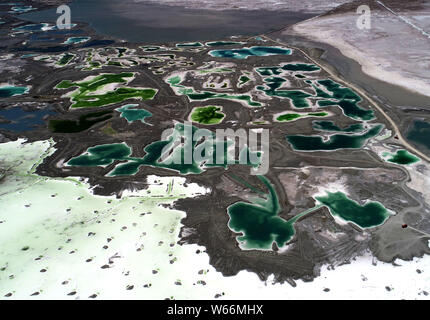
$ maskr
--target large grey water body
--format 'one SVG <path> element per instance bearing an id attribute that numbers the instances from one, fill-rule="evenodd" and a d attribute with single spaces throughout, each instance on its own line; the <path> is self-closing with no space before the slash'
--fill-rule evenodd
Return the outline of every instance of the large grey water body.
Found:
<path id="1" fill-rule="evenodd" d="M 99 34 L 125 40 L 131 42 L 158 43 L 219 39 L 234 35 L 255 35 L 276 30 L 309 18 L 315 15 L 292 12 L 257 10 L 229 10 L 225 11 L 189 9 L 156 4 L 137 2 L 130 0 L 76 0 L 70 3 L 72 23 L 81 22 L 88 23 Z M 55 8 L 47 10 L 20 15 L 20 17 L 36 22 L 55 22 L 59 15 L 58 15 Z"/>

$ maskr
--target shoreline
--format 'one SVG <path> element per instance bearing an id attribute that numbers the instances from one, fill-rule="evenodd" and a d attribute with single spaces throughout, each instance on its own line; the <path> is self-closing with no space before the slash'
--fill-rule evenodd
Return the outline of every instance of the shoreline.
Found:
<path id="1" fill-rule="evenodd" d="M 357 62 L 361 66 L 362 72 L 371 77 L 403 88 L 410 91 L 412 93 L 426 96 L 430 98 L 430 85 L 421 80 L 414 78 L 408 78 L 397 72 L 393 71 L 389 71 L 380 66 L 389 63 L 386 61 L 377 57 L 366 57 L 360 54 L 357 48 L 348 43 L 341 38 L 333 35 L 334 31 L 322 31 L 310 26 L 306 26 L 306 23 L 312 19 L 291 26 L 290 30 L 292 31 L 293 35 L 297 35 L 305 37 L 317 42 L 321 42 L 329 45 L 337 49 L 345 56 Z"/>

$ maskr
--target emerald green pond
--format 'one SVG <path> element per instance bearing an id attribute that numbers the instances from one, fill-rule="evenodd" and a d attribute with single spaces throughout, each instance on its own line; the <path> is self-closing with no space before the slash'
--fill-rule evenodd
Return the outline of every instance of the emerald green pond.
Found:
<path id="1" fill-rule="evenodd" d="M 368 202 L 362 206 L 347 197 L 344 193 L 340 192 L 330 193 L 332 192 L 326 192 L 326 196 L 315 197 L 319 202 L 328 207 L 329 210 L 332 215 L 339 217 L 344 220 L 355 224 L 362 228 L 372 228 L 383 224 L 391 214 L 383 205 L 378 202 Z"/>
<path id="2" fill-rule="evenodd" d="M 61 66 L 65 66 L 66 65 L 70 62 L 72 61 L 75 56 L 74 54 L 66 53 L 64 54 L 63 54 L 57 64 Z"/>
<path id="3" fill-rule="evenodd" d="M 95 124 L 105 121 L 112 118 L 112 110 L 103 111 L 81 115 L 78 120 L 61 120 L 53 119 L 55 120 L 50 120 L 48 126 L 50 130 L 56 133 L 74 133 L 81 132 L 90 128 Z"/>
<path id="4" fill-rule="evenodd" d="M 277 121 L 291 121 L 299 118 L 303 115 L 299 114 L 289 113 L 287 114 L 283 114 L 276 118 Z"/>
<path id="5" fill-rule="evenodd" d="M 324 112 L 314 112 L 316 113 L 311 112 L 309 113 L 300 113 L 302 114 L 294 113 L 287 113 L 279 115 L 276 119 L 277 121 L 284 122 L 292 121 L 302 117 L 307 117 L 311 116 L 316 117 L 323 117 L 328 116 L 328 113 Z"/>
<path id="6" fill-rule="evenodd" d="M 310 116 L 320 117 L 324 117 L 328 115 L 328 113 L 324 112 L 313 112 L 306 114 Z"/>
<path id="7" fill-rule="evenodd" d="M 294 224 L 297 220 L 306 214 L 318 208 L 316 207 L 297 215 L 293 218 L 287 221 L 277 215 L 280 213 L 280 207 L 277 195 L 272 185 L 266 177 L 262 176 L 257 176 L 270 192 L 266 194 L 259 192 L 262 196 L 250 199 L 250 202 L 237 202 L 227 208 L 227 211 L 230 218 L 228 225 L 231 230 L 237 233 L 241 233 L 244 235 L 235 237 L 243 249 L 271 249 L 274 241 L 280 249 L 284 247 L 293 237 L 295 233 Z"/>
<path id="8" fill-rule="evenodd" d="M 241 87 L 252 79 L 248 78 L 250 77 L 244 76 L 243 75 L 239 77 L 238 86 L 239 87 Z"/>
<path id="9" fill-rule="evenodd" d="M 76 87 L 78 88 L 69 95 L 72 102 L 71 108 L 78 108 L 99 107 L 121 102 L 128 99 L 133 99 L 148 100 L 153 99 L 157 92 L 157 89 L 147 88 L 143 88 L 121 87 L 110 90 L 104 93 L 94 94 L 97 90 L 101 90 L 111 83 L 126 84 L 134 77 L 134 73 L 128 72 L 117 74 L 101 74 L 88 81 L 74 82 L 67 80 L 62 81 L 54 88 L 59 89 L 67 89 L 72 87 Z"/>
<path id="10" fill-rule="evenodd" d="M 117 57 L 119 57 L 119 58 L 123 56 L 124 54 L 125 53 L 126 53 L 128 49 L 123 47 L 118 47 L 114 48 L 116 49 L 118 53 Z"/>
<path id="11" fill-rule="evenodd" d="M 29 87 L 24 86 L 24 87 L 5 85 L 7 86 L 4 86 L 0 87 L 0 98 L 5 98 L 14 96 L 19 95 L 25 94 L 29 92 Z"/>
<path id="12" fill-rule="evenodd" d="M 265 47 L 256 46 L 249 48 L 236 49 L 218 50 L 213 50 L 208 53 L 213 57 L 225 58 L 242 59 L 246 59 L 251 56 L 259 56 L 282 55 L 291 55 L 292 51 L 293 50 L 285 48 L 279 47 Z"/>
<path id="13" fill-rule="evenodd" d="M 327 141 L 323 141 L 323 137 L 319 136 L 291 135 L 287 135 L 287 140 L 291 145 L 294 150 L 309 151 L 327 151 L 341 149 L 348 149 L 346 148 L 357 149 L 362 148 L 367 142 L 371 138 L 377 135 L 382 131 L 383 125 L 379 124 L 374 126 L 366 132 L 362 134 L 351 135 L 343 134 L 337 134 L 331 135 Z"/>
<path id="14" fill-rule="evenodd" d="M 203 107 L 197 107 L 193 109 L 190 115 L 190 117 L 193 122 L 197 122 L 197 123 L 210 125 L 211 124 L 217 124 L 221 122 L 225 116 L 225 114 L 221 112 L 222 108 L 223 107 L 217 106 L 207 106 Z"/>
<path id="15" fill-rule="evenodd" d="M 317 130 L 324 131 L 341 132 L 352 133 L 356 133 L 361 132 L 365 129 L 361 123 L 352 124 L 344 129 L 340 128 L 336 125 L 335 125 L 333 121 L 314 121 L 313 124 L 313 128 Z"/>
<path id="16" fill-rule="evenodd" d="M 389 157 L 386 161 L 402 165 L 407 165 L 415 163 L 420 161 L 420 159 L 407 151 L 408 150 L 400 149 L 402 150 L 397 150 L 396 154 L 384 153 L 383 154 L 384 157 Z"/>
<path id="17" fill-rule="evenodd" d="M 145 123 L 145 118 L 153 116 L 152 115 L 152 113 L 144 109 L 137 109 L 138 104 L 129 104 L 115 109 L 115 110 L 121 113 L 121 117 L 126 119 L 129 123 L 140 120 L 143 123 Z"/>
<path id="18" fill-rule="evenodd" d="M 229 164 L 243 163 L 244 161 L 237 160 L 229 161 L 227 153 L 228 147 L 233 143 L 230 141 L 216 141 L 214 134 L 207 130 L 204 132 L 213 139 L 211 140 L 197 141 L 185 137 L 193 137 L 198 128 L 193 126 L 186 126 L 182 124 L 176 124 L 172 134 L 165 140 L 157 141 L 147 145 L 144 149 L 146 154 L 143 158 L 131 157 L 132 151 L 130 147 L 124 143 L 119 143 L 109 144 L 91 147 L 83 154 L 69 160 L 67 164 L 70 166 L 105 166 L 113 163 L 116 161 L 121 161 L 107 176 L 113 176 L 133 175 L 137 173 L 140 166 L 149 166 L 162 168 L 176 171 L 182 174 L 198 174 L 204 172 L 207 168 L 214 167 L 222 167 L 226 168 Z M 246 155 L 248 160 L 252 154 L 259 158 L 261 154 L 252 152 L 246 147 L 240 151 L 240 158 Z M 198 159 L 194 158 L 197 154 L 200 158 Z M 180 142 L 183 140 L 182 144 L 174 142 Z"/>

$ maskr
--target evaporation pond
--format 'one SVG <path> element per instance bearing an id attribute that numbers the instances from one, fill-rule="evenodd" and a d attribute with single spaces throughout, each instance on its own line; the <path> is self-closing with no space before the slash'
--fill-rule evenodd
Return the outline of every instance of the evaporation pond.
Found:
<path id="1" fill-rule="evenodd" d="M 21 95 L 27 93 L 28 93 L 29 89 L 28 87 L 13 86 L 7 85 L 5 86 L 1 86 L 0 89 L 0 98 L 4 98 L 11 97 L 17 95 Z"/>
<path id="2" fill-rule="evenodd" d="M 116 109 L 115 110 L 121 113 L 121 117 L 125 118 L 129 123 L 140 120 L 141 122 L 145 123 L 145 118 L 153 116 L 152 115 L 152 113 L 144 109 L 135 108 L 139 105 L 137 104 L 128 104 Z"/>
<path id="3" fill-rule="evenodd" d="M 430 150 L 430 123 L 423 121 L 419 120 L 415 120 L 413 125 L 410 131 L 408 132 L 407 137 L 409 140 L 425 147 Z"/>
<path id="4" fill-rule="evenodd" d="M 266 47 L 254 46 L 254 47 L 238 49 L 214 50 L 209 52 L 210 55 L 214 57 L 227 58 L 241 59 L 245 59 L 251 56 L 259 56 L 282 55 L 291 55 L 292 51 L 291 49 L 280 47 Z"/>
<path id="5" fill-rule="evenodd" d="M 319 202 L 328 207 L 329 210 L 332 215 L 340 218 L 345 221 L 351 222 L 362 228 L 371 228 L 383 224 L 391 214 L 383 205 L 378 202 L 367 202 L 363 205 L 361 205 L 355 201 L 350 199 L 342 192 L 326 192 L 326 196 L 317 196 L 316 198 Z"/>
<path id="6" fill-rule="evenodd" d="M 272 249 L 273 241 L 280 248 L 284 247 L 293 237 L 295 233 L 294 224 L 298 219 L 320 207 L 320 205 L 305 211 L 288 220 L 288 221 L 278 216 L 280 208 L 278 197 L 273 186 L 265 176 L 257 176 L 270 192 L 266 194 L 250 186 L 248 186 L 258 192 L 261 196 L 250 199 L 250 202 L 237 202 L 228 207 L 227 211 L 230 218 L 228 226 L 233 231 L 243 235 L 236 237 L 242 249 L 259 249 L 268 250 Z"/>
<path id="7" fill-rule="evenodd" d="M 388 157 L 388 159 L 386 159 L 386 161 L 402 165 L 407 165 L 415 163 L 420 161 L 420 159 L 407 151 L 407 150 L 402 149 L 397 151 L 395 154 L 385 153 L 382 155 Z"/>
<path id="8" fill-rule="evenodd" d="M 287 140 L 292 146 L 294 150 L 312 151 L 325 150 L 327 151 L 341 149 L 345 149 L 349 148 L 353 149 L 357 149 L 361 148 L 366 144 L 367 140 L 379 134 L 383 127 L 383 125 L 376 125 L 366 132 L 362 134 L 334 134 L 329 137 L 325 142 L 322 136 L 287 135 Z"/>

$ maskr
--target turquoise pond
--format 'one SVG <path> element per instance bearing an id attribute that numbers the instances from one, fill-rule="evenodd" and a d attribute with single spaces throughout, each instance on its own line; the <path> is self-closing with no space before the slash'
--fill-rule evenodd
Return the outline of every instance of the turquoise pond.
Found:
<path id="1" fill-rule="evenodd" d="M 24 59 L 36 56 L 38 56 L 38 54 L 24 54 L 26 55 L 22 55 L 21 58 Z"/>
<path id="2" fill-rule="evenodd" d="M 25 94 L 29 92 L 29 87 L 23 86 L 25 87 L 16 86 L 12 86 L 6 85 L 8 86 L 4 86 L 0 87 L 0 98 L 5 98 L 14 96 L 19 95 Z"/>
<path id="3" fill-rule="evenodd" d="M 347 197 L 343 192 L 335 192 L 331 193 L 326 191 L 326 196 L 321 196 L 315 197 L 319 202 L 327 207 L 332 215 L 340 218 L 345 221 L 354 223 L 361 228 L 372 228 L 383 224 L 388 219 L 391 214 L 383 205 L 378 202 L 366 202 L 363 206 Z"/>
<path id="4" fill-rule="evenodd" d="M 90 37 L 69 37 L 71 38 L 67 38 L 67 40 L 63 43 L 66 44 L 77 44 L 89 41 L 92 38 Z"/>
<path id="5" fill-rule="evenodd" d="M 53 27 L 50 27 L 50 25 L 46 23 L 42 23 L 38 24 L 29 24 L 11 29 L 14 31 L 31 31 L 29 32 L 36 31 L 42 31 L 49 30 Z"/>
<path id="6" fill-rule="evenodd" d="M 146 154 L 143 158 L 131 157 L 132 151 L 130 147 L 124 143 L 118 143 L 102 145 L 91 147 L 83 154 L 73 158 L 68 161 L 67 165 L 87 167 L 96 166 L 106 166 L 118 161 L 125 161 L 127 162 L 118 163 L 108 176 L 114 176 L 135 175 L 139 170 L 140 166 L 149 166 L 173 170 L 182 174 L 198 174 L 203 172 L 210 167 L 226 167 L 230 164 L 244 163 L 243 159 L 260 158 L 260 153 L 256 152 L 252 152 L 247 148 L 243 148 L 240 153 L 240 157 L 238 161 L 229 158 L 227 151 L 232 142 L 211 140 L 197 141 L 184 138 L 185 137 L 194 135 L 198 128 L 193 126 L 186 126 L 182 124 L 177 124 L 174 128 L 172 135 L 164 140 L 154 142 L 146 146 L 144 150 Z M 214 134 L 207 130 L 203 131 L 208 135 L 214 138 Z M 247 165 L 253 165 L 249 161 Z M 185 156 L 190 154 L 190 158 Z M 184 142 L 181 146 L 182 139 Z"/>
<path id="7" fill-rule="evenodd" d="M 25 13 L 37 9 L 31 6 L 15 6 L 11 8 L 10 13 Z"/>
<path id="8" fill-rule="evenodd" d="M 214 50 L 208 53 L 213 57 L 222 58 L 245 59 L 252 56 L 259 56 L 282 55 L 291 55 L 292 51 L 291 49 L 280 47 L 266 47 L 254 46 L 254 47 L 238 49 Z"/>
<path id="9" fill-rule="evenodd" d="M 135 121 L 140 121 L 145 124 L 145 118 L 151 117 L 152 113 L 144 109 L 135 108 L 139 105 L 137 104 L 129 104 L 115 109 L 115 110 L 121 113 L 121 117 L 126 119 L 129 123 L 131 123 Z"/>
<path id="10" fill-rule="evenodd" d="M 291 145 L 294 150 L 307 151 L 330 151 L 340 149 L 357 149 L 361 148 L 366 144 L 369 139 L 374 137 L 380 133 L 384 126 L 382 124 L 378 124 L 371 127 L 368 131 L 361 134 L 334 134 L 330 136 L 328 140 L 324 141 L 322 136 L 289 135 L 287 135 L 287 140 Z"/>

